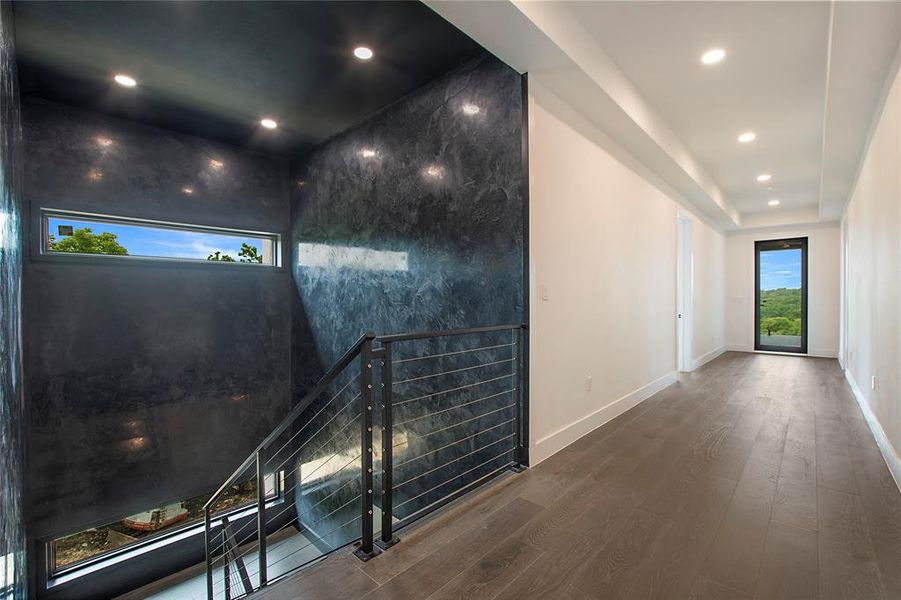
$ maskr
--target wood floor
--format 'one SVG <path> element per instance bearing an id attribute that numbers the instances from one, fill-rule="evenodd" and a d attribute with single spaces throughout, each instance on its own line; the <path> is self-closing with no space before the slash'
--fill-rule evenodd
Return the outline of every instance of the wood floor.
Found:
<path id="1" fill-rule="evenodd" d="M 729 352 L 527 472 L 503 477 L 482 490 L 401 533 L 402 542 L 366 564 L 343 552 L 253 597 L 266 599 L 429 600 L 467 598 L 588 600 L 666 598 L 685 600 L 779 598 L 794 600 L 817 598 L 901 599 L 901 497 L 835 360 Z"/>

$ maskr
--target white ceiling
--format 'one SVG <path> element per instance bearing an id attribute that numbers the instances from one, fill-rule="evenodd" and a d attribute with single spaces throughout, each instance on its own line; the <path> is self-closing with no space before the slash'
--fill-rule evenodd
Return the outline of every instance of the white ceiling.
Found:
<path id="1" fill-rule="evenodd" d="M 596 113 L 594 121 L 671 185 L 729 230 L 743 220 L 726 218 L 735 211 L 756 222 L 760 213 L 783 214 L 786 221 L 838 219 L 853 184 L 898 46 L 901 29 L 901 2 L 527 2 L 512 0 L 508 3 L 453 3 L 433 1 L 429 5 L 521 71 L 534 71 L 563 62 L 557 56 L 565 55 L 569 72 L 580 71 L 623 110 L 620 119 L 627 118 L 660 147 L 656 149 L 618 135 L 609 114 Z M 727 58 L 716 66 L 700 64 L 701 53 L 716 46 L 727 50 Z M 758 138 L 750 144 L 739 144 L 735 138 L 744 131 L 754 131 Z M 698 185 L 695 195 L 675 177 L 688 174 Z M 768 185 L 756 182 L 756 175 L 769 172 L 774 177 Z M 663 149 L 672 161 L 668 164 L 653 152 Z M 782 202 L 777 208 L 768 207 L 767 201 L 776 197 Z M 644 118 L 651 110 L 654 123 Z"/>
<path id="2" fill-rule="evenodd" d="M 740 213 L 768 210 L 767 199 L 780 198 L 783 210 L 816 206 L 818 199 L 830 7 L 828 3 L 797 3 L 586 2 L 570 4 L 571 11 L 712 176 Z M 716 65 L 703 66 L 699 59 L 705 50 L 718 47 L 727 50 L 726 60 Z M 739 144 L 735 137 L 748 130 L 756 132 L 758 138 L 750 144 Z M 772 173 L 772 192 L 756 181 L 757 174 Z"/>

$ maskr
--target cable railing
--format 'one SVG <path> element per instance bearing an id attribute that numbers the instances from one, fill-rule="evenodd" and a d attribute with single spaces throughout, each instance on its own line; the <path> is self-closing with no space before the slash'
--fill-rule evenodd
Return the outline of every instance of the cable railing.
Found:
<path id="1" fill-rule="evenodd" d="M 208 599 L 239 599 L 342 547 L 356 543 L 356 556 L 365 561 L 399 541 L 394 532 L 508 469 L 519 470 L 524 467 L 524 427 L 521 376 L 524 329 L 518 325 L 381 336 L 364 334 L 212 496 L 204 507 Z M 234 487 L 256 480 L 257 507 L 237 513 L 215 513 L 216 502 Z"/>

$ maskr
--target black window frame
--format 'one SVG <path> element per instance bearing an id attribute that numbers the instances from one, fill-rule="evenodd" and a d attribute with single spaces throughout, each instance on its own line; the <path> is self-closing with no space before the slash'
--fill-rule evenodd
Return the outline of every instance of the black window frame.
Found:
<path id="1" fill-rule="evenodd" d="M 795 237 L 761 240 L 755 241 L 754 252 L 754 299 L 754 330 L 755 342 L 754 347 L 756 351 L 793 353 L 798 354 L 808 354 L 808 237 Z M 773 346 L 761 344 L 760 317 L 761 304 L 760 291 L 760 257 L 761 251 L 784 249 L 792 249 L 794 248 L 801 249 L 801 342 L 798 348 L 779 346 Z"/>
<path id="2" fill-rule="evenodd" d="M 86 530 L 107 525 L 108 521 L 94 526 L 85 526 L 62 535 L 56 535 L 43 541 L 45 557 L 45 571 L 48 581 L 71 575 L 77 577 L 79 571 L 89 571 L 96 565 L 107 562 L 118 562 L 118 557 L 131 553 L 143 547 L 155 544 L 165 545 L 167 540 L 179 539 L 195 530 L 202 531 L 204 527 L 203 519 L 188 522 L 153 534 L 116 548 L 74 562 L 60 567 L 56 567 L 55 543 L 59 540 Z M 274 488 L 272 494 L 267 494 L 265 500 L 267 508 L 276 504 L 280 504 L 286 500 L 284 480 L 287 475 L 284 469 L 273 474 Z M 257 508 L 256 499 L 247 503 L 227 509 L 213 515 L 213 519 L 217 520 L 226 517 L 233 519 L 239 515 L 244 516 L 256 513 Z"/>
<path id="3" fill-rule="evenodd" d="M 115 264 L 157 264 L 164 263 L 183 266 L 210 266 L 215 268 L 220 265 L 245 266 L 267 270 L 282 270 L 282 234 L 274 232 L 166 221 L 76 210 L 41 207 L 37 209 L 37 253 L 35 257 L 42 260 L 83 262 Z M 135 226 L 185 232 L 256 238 L 272 242 L 272 263 L 214 261 L 198 258 L 162 257 L 138 255 L 93 254 L 49 251 L 49 223 L 50 218 L 60 218 L 118 225 Z"/>

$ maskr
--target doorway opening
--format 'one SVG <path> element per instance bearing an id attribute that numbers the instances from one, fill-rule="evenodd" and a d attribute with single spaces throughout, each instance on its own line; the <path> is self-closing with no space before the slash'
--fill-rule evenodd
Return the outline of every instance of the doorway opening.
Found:
<path id="1" fill-rule="evenodd" d="M 682 372 L 693 371 L 692 347 L 692 221 L 688 216 L 680 214 L 678 220 L 677 289 L 677 345 L 678 369 Z"/>
<path id="2" fill-rule="evenodd" d="M 807 308 L 808 304 L 807 277 L 807 238 L 755 241 L 755 349 L 765 351 L 807 353 Z"/>

